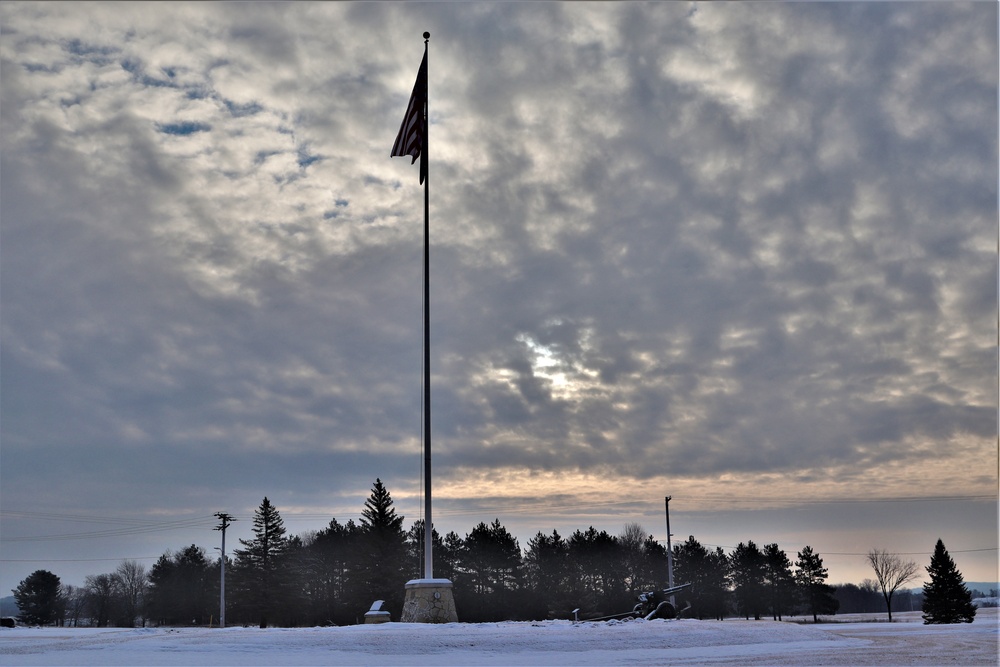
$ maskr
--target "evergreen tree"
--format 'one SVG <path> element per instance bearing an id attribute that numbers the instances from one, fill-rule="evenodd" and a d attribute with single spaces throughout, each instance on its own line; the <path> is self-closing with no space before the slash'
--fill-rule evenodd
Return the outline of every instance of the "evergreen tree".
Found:
<path id="1" fill-rule="evenodd" d="M 48 570 L 37 570 L 21 581 L 12 591 L 19 610 L 19 619 L 26 624 L 45 625 L 55 623 L 63 617 L 64 601 L 59 577 Z"/>
<path id="2" fill-rule="evenodd" d="M 668 562 L 666 546 L 657 541 L 653 535 L 647 535 L 642 545 L 641 552 L 640 566 L 636 574 L 636 590 L 644 592 L 666 588 L 668 584 Z M 681 582 L 675 577 L 675 582 Z"/>
<path id="3" fill-rule="evenodd" d="M 159 625 L 204 625 L 219 614 L 219 566 L 208 561 L 204 548 L 192 544 L 173 554 L 169 552 L 162 555 L 149 571 L 145 615 Z"/>
<path id="4" fill-rule="evenodd" d="M 304 536 L 293 536 L 288 538 L 285 551 L 281 559 L 282 578 L 285 585 L 277 605 L 284 625 L 296 627 L 313 623 L 312 610 L 318 596 L 316 569 L 316 563 L 307 547 L 307 543 L 314 539 L 315 533 L 308 533 Z"/>
<path id="5" fill-rule="evenodd" d="M 515 594 L 521 587 L 521 551 L 517 541 L 496 518 L 490 526 L 481 521 L 464 539 L 459 568 L 466 575 L 461 579 L 462 585 L 456 592 L 456 604 L 463 603 L 463 617 L 475 621 L 498 620 L 510 620 L 515 613 Z"/>
<path id="6" fill-rule="evenodd" d="M 731 574 L 736 602 L 741 614 L 748 618 L 752 616 L 759 621 L 766 606 L 764 593 L 765 585 L 765 556 L 752 540 L 746 544 L 740 542 L 730 557 Z"/>
<path id="7" fill-rule="evenodd" d="M 961 574 L 946 549 L 942 540 L 938 538 L 930 565 L 926 569 L 930 577 L 930 582 L 924 584 L 923 620 L 925 624 L 946 624 L 963 622 L 972 623 L 976 614 L 976 609 L 972 602 L 971 594 L 965 585 Z"/>
<path id="8" fill-rule="evenodd" d="M 163 553 L 150 569 L 149 578 L 150 586 L 146 601 L 146 616 L 159 625 L 165 625 L 174 623 L 177 595 L 173 584 L 174 574 L 174 563 L 169 553 Z"/>
<path id="9" fill-rule="evenodd" d="M 171 581 L 176 606 L 173 610 L 176 623 L 201 625 L 207 623 L 213 614 L 218 614 L 218 573 L 211 565 L 206 556 L 205 549 L 192 544 L 174 555 Z"/>
<path id="10" fill-rule="evenodd" d="M 548 618 L 567 618 L 575 606 L 575 601 L 570 594 L 570 569 L 568 544 L 554 529 L 552 534 L 547 536 L 540 531 L 528 541 L 528 546 L 523 559 L 527 588 L 533 592 L 529 615 L 536 620 L 542 620 Z"/>
<path id="11" fill-rule="evenodd" d="M 690 614 L 699 619 L 710 618 L 720 619 L 724 616 L 727 593 L 726 582 L 728 571 L 728 562 L 721 550 L 712 553 L 691 535 L 688 540 L 673 547 L 675 583 L 689 583 L 692 587 L 679 593 L 691 604 Z"/>
<path id="12" fill-rule="evenodd" d="M 834 596 L 834 587 L 825 583 L 828 576 L 828 570 L 824 567 L 822 558 L 812 550 L 811 546 L 807 546 L 797 554 L 795 579 L 808 612 L 813 614 L 814 622 L 818 622 L 818 614 L 835 613 L 841 605 Z"/>
<path id="13" fill-rule="evenodd" d="M 575 531 L 569 538 L 570 559 L 576 577 L 575 587 L 582 610 L 587 614 L 599 616 L 631 606 L 634 602 L 625 589 L 625 577 L 622 567 L 622 554 L 618 538 L 603 530 L 598 532 L 592 525 L 587 531 Z"/>
<path id="14" fill-rule="evenodd" d="M 763 552 L 764 558 L 764 590 L 766 599 L 774 620 L 783 620 L 783 615 L 792 612 L 797 605 L 797 592 L 791 568 L 791 563 L 784 551 L 780 550 L 776 543 L 765 545 Z"/>
<path id="15" fill-rule="evenodd" d="M 407 556 L 406 572 L 415 579 L 422 577 L 424 561 L 424 519 L 417 519 L 406 534 Z M 435 578 L 451 579 L 454 568 L 454 562 L 449 560 L 444 544 L 438 532 L 435 528 L 432 532 L 432 540 L 434 575 Z"/>
<path id="16" fill-rule="evenodd" d="M 709 560 L 710 564 L 714 564 L 713 573 L 713 578 L 710 582 L 712 594 L 710 598 L 710 611 L 714 612 L 714 618 L 721 621 L 726 617 L 731 597 L 731 593 L 729 585 L 731 580 L 731 564 L 722 547 L 717 545 L 715 552 L 710 554 Z"/>
<path id="17" fill-rule="evenodd" d="M 397 515 L 391 495 L 378 477 L 373 486 L 369 497 L 366 501 L 362 514 L 361 525 L 366 532 L 384 532 L 394 535 L 401 534 L 404 517 Z"/>
<path id="18" fill-rule="evenodd" d="M 360 542 L 361 550 L 358 573 L 360 589 L 368 594 L 368 604 L 377 599 L 385 600 L 387 611 L 398 618 L 401 613 L 406 581 L 408 581 L 406 534 L 402 528 L 404 517 L 396 513 L 391 496 L 380 479 L 376 480 L 362 512 L 361 525 L 362 538 Z"/>
<path id="19" fill-rule="evenodd" d="M 309 549 L 315 564 L 314 580 L 312 586 L 315 592 L 312 607 L 316 623 L 346 624 L 353 622 L 367 599 L 370 605 L 368 592 L 359 590 L 358 579 L 361 529 L 352 519 L 341 525 L 336 519 L 332 519 L 326 528 L 318 532 Z"/>
<path id="20" fill-rule="evenodd" d="M 492 552 L 491 567 L 494 574 L 495 590 L 498 595 L 499 608 L 508 609 L 512 600 L 510 594 L 519 590 L 523 587 L 522 553 L 518 540 L 496 519 L 490 526 L 490 536 L 493 546 Z"/>
<path id="21" fill-rule="evenodd" d="M 449 531 L 444 538 L 440 552 L 446 568 L 444 571 L 448 574 L 448 578 L 451 580 L 456 591 L 466 582 L 460 582 L 464 577 L 460 566 L 464 548 L 464 540 L 454 531 Z M 437 556 L 434 561 L 437 562 Z M 456 606 L 458 602 L 456 598 Z"/>
<path id="22" fill-rule="evenodd" d="M 235 550 L 236 559 L 235 568 L 243 597 L 257 617 L 261 628 L 268 627 L 271 615 L 277 610 L 277 604 L 283 600 L 287 585 L 282 568 L 282 560 L 288 548 L 285 527 L 278 511 L 265 496 L 255 513 L 253 521 L 254 539 L 239 541 L 245 548 Z"/>

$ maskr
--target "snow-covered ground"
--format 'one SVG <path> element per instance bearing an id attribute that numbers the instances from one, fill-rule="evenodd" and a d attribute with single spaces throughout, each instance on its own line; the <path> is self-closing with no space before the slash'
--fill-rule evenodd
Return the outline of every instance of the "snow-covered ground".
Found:
<path id="1" fill-rule="evenodd" d="M 0 630 L 0 665 L 229 665 L 248 667 L 259 665 L 465 665 L 469 666 L 536 665 L 556 666 L 575 665 L 990 665 L 998 665 L 998 613 L 996 608 L 980 610 L 974 624 L 923 626 L 919 612 L 898 613 L 890 625 L 883 616 L 862 615 L 833 617 L 838 622 L 819 625 L 738 620 L 714 621 L 678 620 L 592 622 L 548 621 L 544 622 L 432 625 L 390 624 L 308 629 L 206 628 L 114 629 L 70 628 L 17 628 Z"/>

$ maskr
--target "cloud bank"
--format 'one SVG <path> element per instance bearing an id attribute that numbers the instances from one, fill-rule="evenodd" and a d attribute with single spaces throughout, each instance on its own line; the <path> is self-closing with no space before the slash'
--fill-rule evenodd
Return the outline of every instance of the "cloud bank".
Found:
<path id="1" fill-rule="evenodd" d="M 600 492 L 610 501 L 661 496 L 664 485 L 705 493 L 834 498 L 863 489 L 872 496 L 992 494 L 997 484 L 997 9 L 993 3 L 691 4 L 13 3 L 0 6 L 0 181 L 3 499 L 5 507 L 200 512 L 256 505 L 264 494 L 289 507 L 354 511 L 377 475 L 403 500 L 419 497 L 422 196 L 415 166 L 387 158 L 419 64 L 422 30 L 430 30 L 432 396 L 436 483 L 444 509 L 492 511 L 503 498 L 530 501 Z"/>

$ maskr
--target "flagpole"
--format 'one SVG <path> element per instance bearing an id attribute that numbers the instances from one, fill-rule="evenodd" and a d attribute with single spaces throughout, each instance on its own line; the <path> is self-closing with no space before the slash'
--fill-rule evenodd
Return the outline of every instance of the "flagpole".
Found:
<path id="1" fill-rule="evenodd" d="M 430 293 L 429 246 L 429 100 L 425 90 L 425 103 L 423 133 L 422 160 L 424 173 L 424 287 L 424 454 L 425 501 L 424 532 L 424 579 L 433 579 L 432 535 L 433 531 L 432 516 L 431 472 L 431 382 L 430 359 Z M 425 64 L 428 54 L 429 32 L 424 32 L 425 48 Z M 425 87 L 430 88 L 425 77 Z"/>
<path id="2" fill-rule="evenodd" d="M 433 569 L 433 542 L 431 458 L 431 396 L 430 343 L 429 170 L 428 146 L 429 114 L 427 66 L 429 32 L 424 32 L 425 48 L 424 55 L 405 115 L 390 156 L 412 156 L 414 163 L 418 157 L 421 161 L 421 182 L 424 186 L 423 313 L 424 328 L 423 391 L 424 494 L 424 535 L 422 577 L 407 582 L 401 621 L 405 623 L 447 623 L 458 622 L 451 581 L 447 579 L 435 579 Z"/>

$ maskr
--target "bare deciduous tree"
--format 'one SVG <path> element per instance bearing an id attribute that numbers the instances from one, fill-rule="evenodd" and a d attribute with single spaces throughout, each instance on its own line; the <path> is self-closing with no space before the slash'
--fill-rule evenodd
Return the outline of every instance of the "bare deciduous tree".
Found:
<path id="1" fill-rule="evenodd" d="M 84 588 L 70 585 L 63 585 L 63 597 L 65 601 L 65 615 L 64 622 L 67 626 L 74 627 L 78 627 L 80 620 L 84 616 L 87 600 L 86 596 L 87 592 Z"/>
<path id="2" fill-rule="evenodd" d="M 127 627 L 134 627 L 136 620 L 142 613 L 143 602 L 148 586 L 148 578 L 145 566 L 134 560 L 125 560 L 121 562 L 112 576 L 115 577 L 121 600 L 121 617 L 118 621 L 120 625 Z"/>
<path id="3" fill-rule="evenodd" d="M 98 575 L 89 575 L 85 577 L 85 583 L 84 587 L 86 591 L 87 605 L 92 621 L 96 622 L 97 627 L 108 627 L 111 622 L 117 595 L 117 583 L 115 577 L 109 574 L 102 574 Z"/>
<path id="4" fill-rule="evenodd" d="M 879 549 L 872 549 L 865 557 L 875 573 L 879 588 L 887 605 L 888 618 L 891 623 L 891 603 L 893 595 L 902 585 L 916 577 L 919 571 L 919 567 L 915 561 L 905 561 L 898 555 Z"/>
<path id="5" fill-rule="evenodd" d="M 626 523 L 618 537 L 622 550 L 623 567 L 625 571 L 626 583 L 631 593 L 636 594 L 640 585 L 641 577 L 639 573 L 642 565 L 643 546 L 647 537 L 646 531 L 639 523 Z"/>

